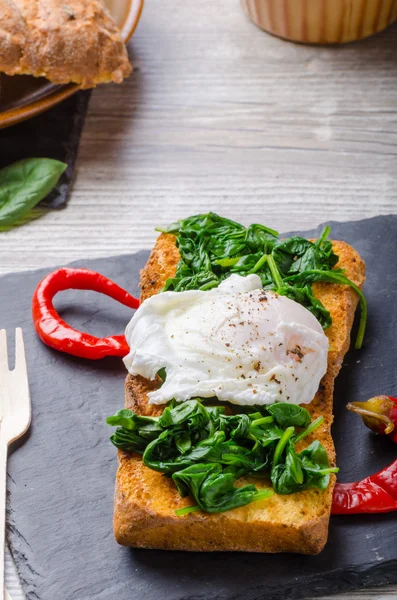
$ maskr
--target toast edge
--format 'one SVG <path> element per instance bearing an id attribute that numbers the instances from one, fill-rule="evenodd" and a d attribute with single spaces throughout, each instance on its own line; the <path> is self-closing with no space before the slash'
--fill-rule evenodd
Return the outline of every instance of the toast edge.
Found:
<path id="1" fill-rule="evenodd" d="M 286 552 L 313 555 L 320 553 L 325 546 L 328 536 L 329 516 L 327 512 L 319 518 L 309 521 L 301 527 L 279 523 L 262 523 L 218 518 L 213 520 L 214 515 L 210 515 L 211 522 L 206 518 L 190 520 L 188 514 L 185 518 L 176 517 L 171 519 L 148 511 L 137 503 L 132 503 L 125 498 L 122 490 L 117 481 L 115 497 L 114 532 L 116 541 L 121 545 L 128 547 L 169 550 L 202 552 L 223 551 L 239 551 L 261 553 L 277 553 Z"/>

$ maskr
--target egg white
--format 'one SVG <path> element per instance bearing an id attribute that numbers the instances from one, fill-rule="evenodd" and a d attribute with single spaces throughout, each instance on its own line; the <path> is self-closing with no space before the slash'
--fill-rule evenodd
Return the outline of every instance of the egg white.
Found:
<path id="1" fill-rule="evenodd" d="M 327 369 L 328 340 L 316 318 L 304 307 L 289 298 L 261 289 L 261 280 L 256 274 L 245 277 L 233 274 L 217 288 L 206 291 L 165 292 L 147 299 L 136 312 L 126 329 L 126 335 L 131 351 L 124 361 L 129 373 L 153 380 L 160 369 L 166 368 L 166 380 L 159 389 L 148 394 L 150 403 L 163 404 L 174 398 L 179 402 L 195 397 L 209 398 L 216 396 L 219 400 L 241 405 L 266 405 L 279 401 L 301 404 L 311 402 Z"/>

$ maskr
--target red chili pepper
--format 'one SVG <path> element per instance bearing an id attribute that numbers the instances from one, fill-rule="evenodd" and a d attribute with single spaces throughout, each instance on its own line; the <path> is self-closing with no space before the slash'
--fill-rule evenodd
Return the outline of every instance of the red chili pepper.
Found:
<path id="1" fill-rule="evenodd" d="M 392 464 L 379 472 L 358 482 L 341 484 L 340 483 L 335 486 L 331 513 L 334 515 L 347 514 L 374 513 L 383 513 L 397 511 L 397 459 Z"/>
<path id="2" fill-rule="evenodd" d="M 370 399 L 366 402 L 355 402 L 347 404 L 347 409 L 358 414 L 362 417 L 365 425 L 374 432 L 381 435 L 388 435 L 394 443 L 397 443 L 397 399 L 393 397 L 381 395 Z"/>
<path id="3" fill-rule="evenodd" d="M 81 332 L 68 325 L 58 314 L 53 305 L 53 298 L 58 292 L 69 289 L 92 290 L 106 295 L 126 306 L 135 309 L 139 307 L 139 300 L 135 298 L 116 284 L 104 276 L 96 272 L 81 268 L 61 268 L 46 276 L 38 285 L 33 296 L 32 311 L 34 326 L 39 337 L 47 345 L 62 352 L 89 359 L 100 359 L 106 356 L 124 356 L 128 354 L 129 347 L 124 336 L 119 335 L 102 338 L 98 338 L 87 333 Z"/>

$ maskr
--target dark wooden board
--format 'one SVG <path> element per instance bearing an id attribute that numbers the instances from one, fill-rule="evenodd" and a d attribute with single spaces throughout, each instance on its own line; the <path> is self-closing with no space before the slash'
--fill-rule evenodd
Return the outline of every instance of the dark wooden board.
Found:
<path id="1" fill-rule="evenodd" d="M 104 419 L 123 405 L 124 368 L 119 360 L 85 361 L 59 354 L 42 345 L 34 334 L 30 317 L 30 300 L 35 286 L 45 270 L 3 276 L 0 280 L 0 327 L 12 328 L 22 325 L 25 334 L 33 405 L 33 423 L 24 444 L 14 451 L 9 461 L 8 538 L 28 600 L 139 600 L 233 600 L 280 599 L 304 597 L 363 587 L 397 582 L 396 514 L 332 518 L 328 545 L 319 556 L 230 554 L 196 554 L 125 549 L 114 543 L 112 531 L 113 494 L 116 463 L 116 452 L 107 440 L 110 433 Z M 348 400 L 363 400 L 379 392 L 397 395 L 396 376 L 396 331 L 397 263 L 396 259 L 397 215 L 356 222 L 331 224 L 333 237 L 346 240 L 360 252 L 367 264 L 368 277 L 365 290 L 369 303 L 369 320 L 364 350 L 349 352 L 336 385 L 334 433 L 341 481 L 358 479 L 386 465 L 397 457 L 397 448 L 389 440 L 374 437 L 361 425 L 360 420 L 343 408 Z M 98 334 L 120 333 L 131 315 L 129 310 L 90 292 L 66 292 L 56 302 L 63 316 L 74 324 Z M 73 263 L 99 270 L 136 294 L 139 271 L 147 259 L 148 251 L 135 254 Z"/>

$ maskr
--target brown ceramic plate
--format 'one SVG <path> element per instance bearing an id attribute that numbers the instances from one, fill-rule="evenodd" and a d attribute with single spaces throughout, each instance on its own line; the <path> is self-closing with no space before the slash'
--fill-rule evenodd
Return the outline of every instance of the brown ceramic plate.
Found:
<path id="1" fill-rule="evenodd" d="M 29 76 L 18 76 L 10 77 L 0 73 L 0 87 L 1 91 L 0 104 L 0 129 L 13 125 L 47 110 L 79 90 L 79 86 L 75 84 L 59 86 L 53 84 L 43 78 L 36 78 Z M 105 0 L 105 3 L 122 31 L 123 39 L 127 42 L 131 37 L 139 21 L 143 6 L 144 0 Z"/>

